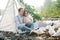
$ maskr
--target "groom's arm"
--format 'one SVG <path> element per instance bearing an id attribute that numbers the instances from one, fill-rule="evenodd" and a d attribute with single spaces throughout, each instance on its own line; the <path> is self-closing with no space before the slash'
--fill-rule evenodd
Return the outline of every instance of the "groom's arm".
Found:
<path id="1" fill-rule="evenodd" d="M 18 18 L 16 16 L 16 21 L 15 19 L 17 27 L 22 27 L 26 25 L 24 23 L 20 24 Z"/>

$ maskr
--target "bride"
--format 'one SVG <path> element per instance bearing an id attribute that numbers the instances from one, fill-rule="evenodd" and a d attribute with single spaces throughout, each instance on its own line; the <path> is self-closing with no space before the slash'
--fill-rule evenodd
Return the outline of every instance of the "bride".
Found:
<path id="1" fill-rule="evenodd" d="M 23 16 L 24 16 L 23 23 L 28 27 L 32 29 L 34 29 L 34 25 L 32 20 L 29 16 L 29 14 L 27 10 L 25 10 Z"/>

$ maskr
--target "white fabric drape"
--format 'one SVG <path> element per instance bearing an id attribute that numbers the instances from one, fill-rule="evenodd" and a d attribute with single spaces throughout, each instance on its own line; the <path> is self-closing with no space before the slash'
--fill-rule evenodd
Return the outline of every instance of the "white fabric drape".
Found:
<path id="1" fill-rule="evenodd" d="M 16 24 L 15 21 L 15 15 L 18 14 L 18 8 L 21 7 L 16 0 L 8 0 L 9 2 L 6 9 L 5 10 L 4 14 L 0 23 L 0 31 L 8 31 L 16 33 L 17 32 L 17 28 L 15 24 Z M 18 5 L 19 5 L 19 6 L 18 7 Z"/>

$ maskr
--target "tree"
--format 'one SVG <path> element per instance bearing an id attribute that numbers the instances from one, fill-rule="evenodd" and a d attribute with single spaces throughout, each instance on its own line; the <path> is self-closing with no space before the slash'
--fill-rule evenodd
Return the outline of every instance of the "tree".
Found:
<path id="1" fill-rule="evenodd" d="M 59 7 L 57 7 L 60 5 L 55 3 L 57 2 L 52 2 L 52 3 L 45 7 L 44 5 L 44 7 L 41 13 L 43 13 L 41 15 L 47 18 L 60 18 L 60 12 Z M 58 1 L 57 3 L 59 3 Z M 46 3 L 46 5 L 47 5 L 47 4 Z M 57 6 L 57 5 L 58 5 L 58 6 Z"/>
<path id="2" fill-rule="evenodd" d="M 56 8 L 57 7 L 60 11 L 60 0 L 57 0 Z"/>
<path id="3" fill-rule="evenodd" d="M 45 0 L 44 6 L 46 7 L 51 6 L 52 0 Z"/>

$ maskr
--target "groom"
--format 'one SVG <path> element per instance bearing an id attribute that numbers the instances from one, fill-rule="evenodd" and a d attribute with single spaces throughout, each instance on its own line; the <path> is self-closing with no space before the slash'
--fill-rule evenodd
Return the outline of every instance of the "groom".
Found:
<path id="1" fill-rule="evenodd" d="M 23 17 L 24 9 L 23 8 L 19 8 L 18 11 L 19 14 L 18 15 L 16 18 L 16 22 L 18 29 L 18 30 L 27 31 L 30 29 L 26 28 L 25 24 L 23 22 L 24 15 Z"/>

